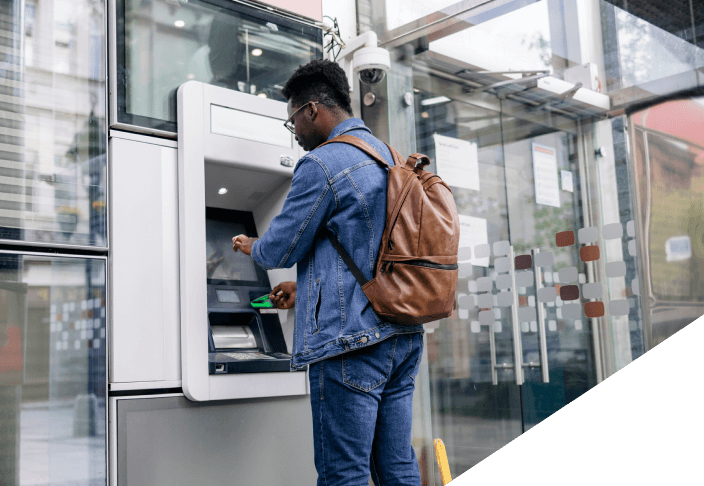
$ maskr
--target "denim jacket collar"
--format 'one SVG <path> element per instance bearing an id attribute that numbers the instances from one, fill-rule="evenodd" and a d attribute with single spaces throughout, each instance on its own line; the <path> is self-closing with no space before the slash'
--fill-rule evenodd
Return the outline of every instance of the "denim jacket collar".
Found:
<path id="1" fill-rule="evenodd" d="M 338 124 L 333 130 L 327 140 L 331 140 L 331 139 L 348 132 L 354 130 L 362 129 L 366 131 L 371 134 L 371 130 L 365 126 L 364 122 L 359 118 L 350 118 Z"/>

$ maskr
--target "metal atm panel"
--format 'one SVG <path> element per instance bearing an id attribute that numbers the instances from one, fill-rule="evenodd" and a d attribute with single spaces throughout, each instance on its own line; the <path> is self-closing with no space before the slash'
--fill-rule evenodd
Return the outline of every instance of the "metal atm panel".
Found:
<path id="1" fill-rule="evenodd" d="M 228 373 L 212 374 L 209 368 L 209 352 L 215 342 L 210 342 L 207 274 L 206 223 L 206 206 L 253 213 L 259 220 L 257 232 L 263 235 L 270 217 L 280 202 L 271 200 L 270 194 L 281 194 L 293 175 L 292 161 L 298 161 L 302 152 L 283 126 L 288 114 L 285 103 L 244 94 L 192 81 L 181 86 L 178 91 L 178 164 L 179 210 L 180 298 L 182 383 L 184 395 L 195 401 L 307 394 L 307 381 L 305 372 Z M 224 180 L 232 185 L 225 198 L 216 198 L 218 184 Z M 219 340 L 238 337 L 218 335 Z M 250 295 L 239 297 L 249 303 Z M 247 337 L 239 336 L 246 342 Z"/>

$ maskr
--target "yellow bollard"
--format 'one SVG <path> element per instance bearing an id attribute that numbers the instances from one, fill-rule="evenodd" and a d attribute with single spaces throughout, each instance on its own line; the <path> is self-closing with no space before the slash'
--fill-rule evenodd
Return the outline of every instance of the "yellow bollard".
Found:
<path id="1" fill-rule="evenodd" d="M 434 439 L 434 445 L 435 453 L 439 468 L 442 484 L 444 486 L 451 482 L 452 478 L 450 472 L 445 445 L 441 439 Z"/>

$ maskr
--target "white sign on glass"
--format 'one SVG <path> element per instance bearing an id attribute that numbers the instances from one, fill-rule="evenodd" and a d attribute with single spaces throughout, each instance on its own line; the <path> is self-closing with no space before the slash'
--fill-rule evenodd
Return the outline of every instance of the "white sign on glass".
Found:
<path id="1" fill-rule="evenodd" d="M 476 143 L 466 141 L 435 134 L 434 136 L 436 159 L 437 173 L 449 186 L 480 191 L 478 157 L 478 152 Z"/>
<path id="2" fill-rule="evenodd" d="M 459 214 L 460 234 L 460 240 L 459 247 L 469 247 L 473 249 L 478 245 L 488 243 L 488 239 L 487 220 L 466 215 Z M 477 258 L 472 251 L 472 258 L 470 261 L 472 265 L 487 267 L 489 266 L 489 258 Z"/>
<path id="3" fill-rule="evenodd" d="M 532 152 L 534 172 L 536 199 L 536 203 L 556 207 L 560 207 L 560 197 L 558 176 L 556 148 L 532 142 Z"/>

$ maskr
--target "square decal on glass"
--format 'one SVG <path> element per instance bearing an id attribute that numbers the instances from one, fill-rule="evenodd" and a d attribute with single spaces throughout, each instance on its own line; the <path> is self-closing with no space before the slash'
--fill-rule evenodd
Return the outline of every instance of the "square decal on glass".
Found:
<path id="1" fill-rule="evenodd" d="M 502 331 L 502 325 L 501 321 L 495 321 L 493 327 L 494 334 L 495 333 L 501 333 Z"/>
<path id="2" fill-rule="evenodd" d="M 578 271 L 576 267 L 565 267 L 558 270 L 559 279 L 560 283 L 570 283 L 578 281 Z"/>
<path id="3" fill-rule="evenodd" d="M 598 299 L 602 298 L 603 294 L 602 283 L 598 283 L 588 283 L 583 285 L 582 289 L 583 297 L 586 299 Z"/>
<path id="4" fill-rule="evenodd" d="M 555 320 L 549 320 L 548 323 L 548 327 L 549 331 L 557 331 L 557 321 Z"/>
<path id="5" fill-rule="evenodd" d="M 469 247 L 460 247 L 458 251 L 458 261 L 463 261 L 470 260 L 472 255 L 471 248 Z"/>
<path id="6" fill-rule="evenodd" d="M 491 277 L 481 277 L 476 279 L 477 286 L 477 290 L 480 292 L 489 292 L 492 290 L 493 282 Z"/>
<path id="7" fill-rule="evenodd" d="M 510 271 L 511 267 L 511 262 L 510 258 L 506 257 L 503 257 L 495 259 L 494 264 L 495 270 L 500 273 L 505 273 Z"/>
<path id="8" fill-rule="evenodd" d="M 501 291 L 497 296 L 497 305 L 501 307 L 507 307 L 513 305 L 513 300 L 514 296 L 513 291 Z"/>
<path id="9" fill-rule="evenodd" d="M 593 302 L 589 302 L 585 304 L 585 316 L 591 318 L 595 318 L 604 316 L 605 310 L 603 302 L 599 301 L 595 301 Z"/>
<path id="10" fill-rule="evenodd" d="M 623 299 L 619 300 L 613 300 L 609 302 L 609 311 L 612 316 L 624 316 L 628 315 L 629 311 L 629 303 L 627 299 Z"/>
<path id="11" fill-rule="evenodd" d="M 481 244 L 476 246 L 475 245 L 474 251 L 475 257 L 478 258 L 488 258 L 490 255 L 490 245 L 488 244 Z"/>
<path id="12" fill-rule="evenodd" d="M 489 309 L 493 307 L 494 303 L 494 297 L 490 292 L 485 294 L 479 294 L 477 298 L 478 303 L 478 307 L 482 309 Z"/>
<path id="13" fill-rule="evenodd" d="M 585 228 L 579 229 L 578 234 L 578 238 L 580 243 L 585 244 L 594 242 L 598 241 L 599 237 L 598 230 L 596 227 L 587 227 Z"/>
<path id="14" fill-rule="evenodd" d="M 480 325 L 479 321 L 471 321 L 470 325 L 470 329 L 472 333 L 479 333 L 480 331 Z"/>
<path id="15" fill-rule="evenodd" d="M 580 257 L 581 261 L 586 262 L 599 260 L 600 256 L 600 251 L 598 245 L 593 245 L 591 246 L 585 246 L 580 249 Z"/>
<path id="16" fill-rule="evenodd" d="M 639 280 L 640 279 L 636 278 L 632 280 L 631 286 L 633 295 L 634 295 L 638 296 L 640 291 L 639 286 Z"/>
<path id="17" fill-rule="evenodd" d="M 532 259 L 531 255 L 520 255 L 515 257 L 515 270 L 524 270 L 528 269 L 532 267 Z"/>
<path id="18" fill-rule="evenodd" d="M 490 311 L 480 311 L 478 316 L 480 324 L 485 325 L 492 325 L 495 320 L 493 311 L 489 310 Z"/>
<path id="19" fill-rule="evenodd" d="M 458 298 L 458 305 L 460 309 L 473 309 L 476 305 L 476 299 L 475 295 L 463 295 Z"/>
<path id="20" fill-rule="evenodd" d="M 462 262 L 458 264 L 458 274 L 459 278 L 466 278 L 471 276 L 473 272 L 473 266 L 471 263 L 467 262 Z"/>
<path id="21" fill-rule="evenodd" d="M 568 319 L 579 319 L 581 316 L 581 306 L 578 304 L 564 304 L 562 307 L 562 312 L 563 318 Z"/>
<path id="22" fill-rule="evenodd" d="M 517 287 L 529 287 L 533 286 L 534 280 L 534 273 L 531 271 L 522 271 L 524 272 L 519 272 L 515 274 L 516 284 Z"/>
<path id="23" fill-rule="evenodd" d="M 625 262 L 621 261 L 615 262 L 609 262 L 605 264 L 606 269 L 606 273 L 607 277 L 612 278 L 623 277 L 626 273 L 626 267 Z"/>
<path id="24" fill-rule="evenodd" d="M 635 238 L 635 225 L 633 220 L 629 220 L 626 225 L 627 231 L 627 235 L 632 238 Z"/>
<path id="25" fill-rule="evenodd" d="M 503 241 L 494 242 L 493 245 L 494 255 L 497 256 L 504 256 L 508 255 L 510 247 L 510 245 L 508 241 L 505 240 Z"/>
<path id="26" fill-rule="evenodd" d="M 569 285 L 565 286 L 561 286 L 560 291 L 560 296 L 563 301 L 568 301 L 577 300 L 579 297 L 579 287 L 576 285 Z"/>
<path id="27" fill-rule="evenodd" d="M 622 238 L 623 234 L 623 228 L 622 224 L 618 223 L 614 223 L 610 224 L 602 226 L 602 235 L 605 240 L 612 239 L 618 239 Z"/>
<path id="28" fill-rule="evenodd" d="M 573 231 L 564 231 L 556 234 L 556 246 L 561 247 L 565 247 L 569 246 L 574 245 L 575 241 L 575 236 Z"/>
<path id="29" fill-rule="evenodd" d="M 553 252 L 540 252 L 535 255 L 535 264 L 537 267 L 546 268 L 552 266 L 554 262 L 554 256 Z"/>
<path id="30" fill-rule="evenodd" d="M 633 239 L 628 241 L 628 251 L 630 256 L 636 257 L 637 253 L 636 239 Z"/>
<path id="31" fill-rule="evenodd" d="M 536 320 L 536 309 L 533 307 L 520 307 L 518 310 L 519 321 L 524 322 L 530 322 Z"/>
<path id="32" fill-rule="evenodd" d="M 496 279 L 496 285 L 497 289 L 508 289 L 512 287 L 512 280 L 510 275 L 498 275 Z"/>
<path id="33" fill-rule="evenodd" d="M 538 290 L 538 301 L 546 303 L 554 302 L 556 297 L 556 292 L 555 287 L 546 287 Z"/>

